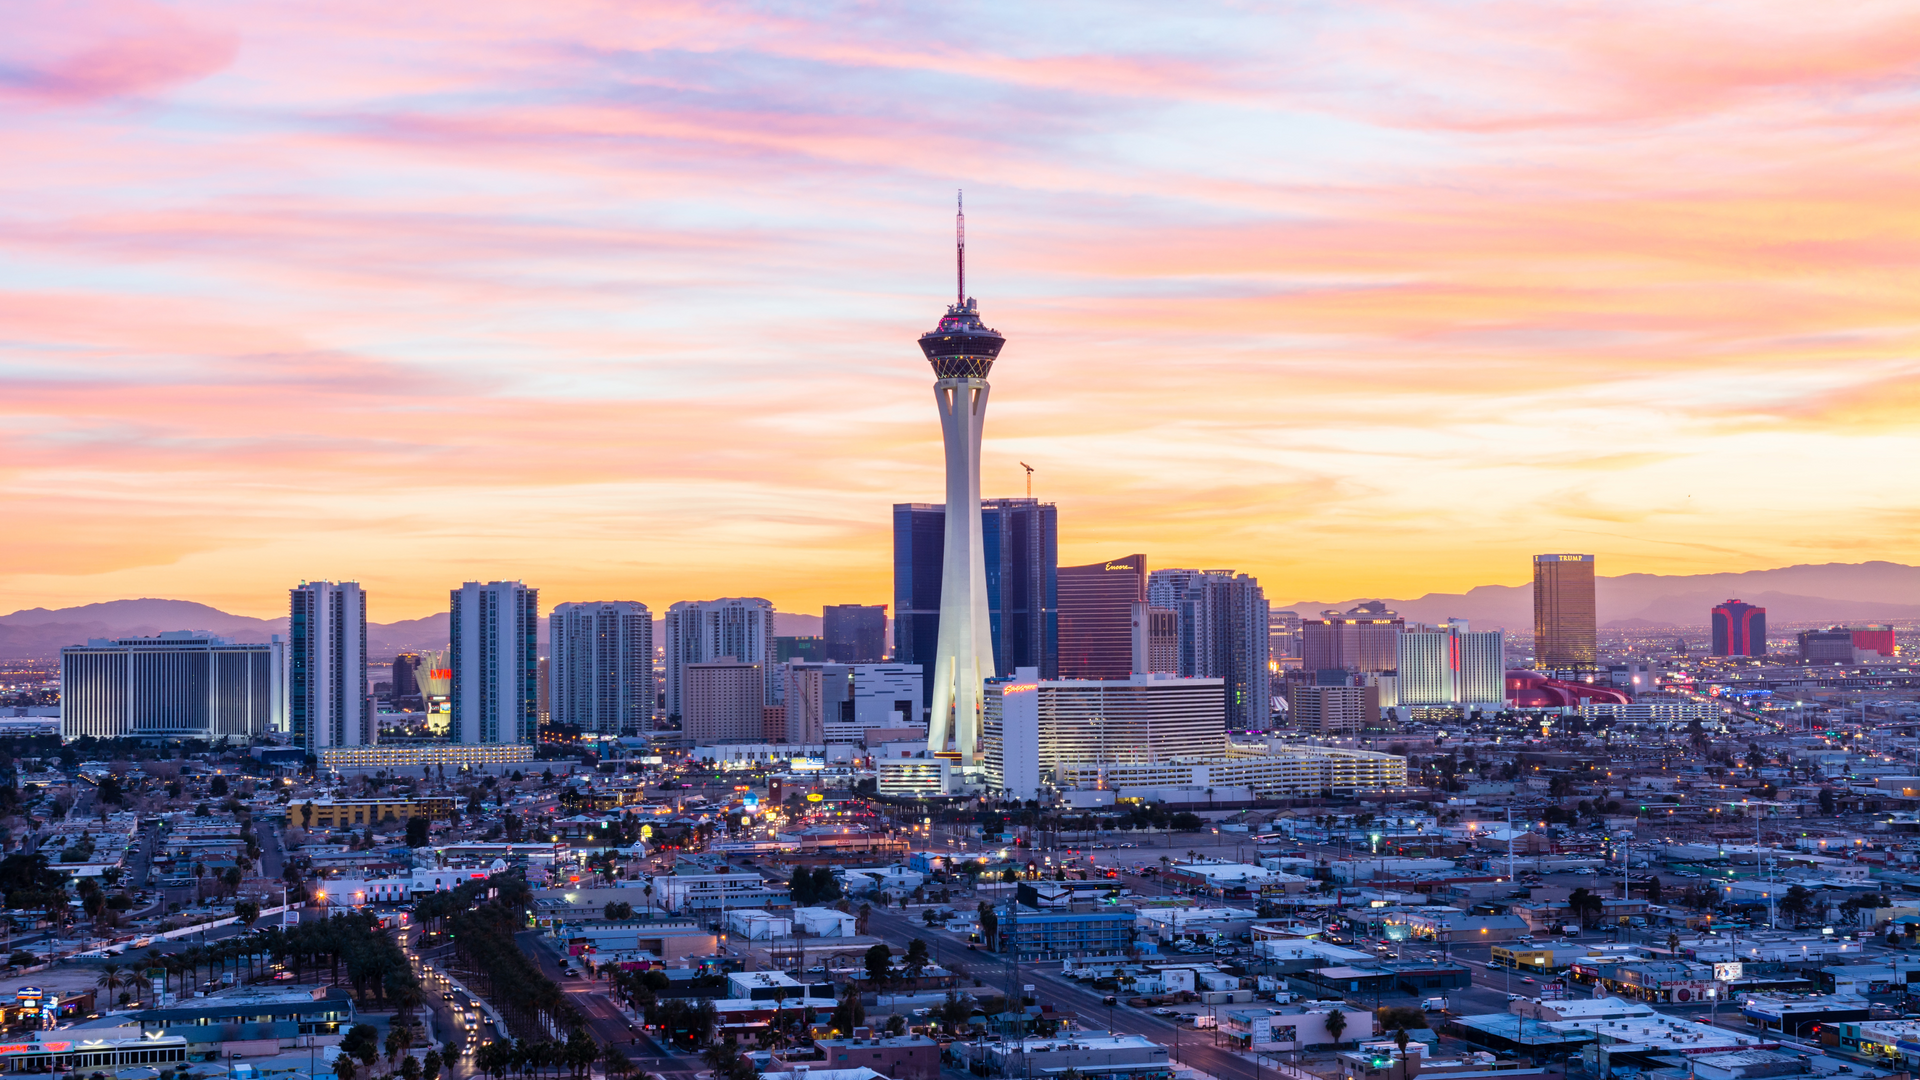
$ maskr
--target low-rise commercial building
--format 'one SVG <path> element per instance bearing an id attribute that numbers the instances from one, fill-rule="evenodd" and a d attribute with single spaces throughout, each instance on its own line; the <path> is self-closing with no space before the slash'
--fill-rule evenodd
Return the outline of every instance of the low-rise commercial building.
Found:
<path id="1" fill-rule="evenodd" d="M 1334 748 L 1285 746 L 1262 748 L 1256 752 L 1223 758 L 1145 763 L 1121 763 L 1067 762 L 1058 767 L 1058 784 L 1064 789 L 1144 789 L 1189 788 L 1194 789 L 1242 787 L 1250 790 L 1256 797 L 1317 796 L 1329 792 L 1344 794 L 1398 788 L 1406 784 L 1406 758 L 1377 752 Z"/>
<path id="2" fill-rule="evenodd" d="M 376 798 L 354 799 L 315 798 L 289 803 L 287 810 L 289 824 L 304 829 L 342 829 L 384 824 L 388 825 L 401 824 L 416 816 L 424 816 L 431 820 L 449 821 L 454 809 L 454 798 L 425 796 L 416 798 Z"/>
<path id="3" fill-rule="evenodd" d="M 1053 1076 L 1070 1070 L 1090 1080 L 1173 1080 L 1168 1048 L 1139 1035 L 1083 1031 L 1067 1037 L 986 1041 L 968 1044 L 974 1067 L 999 1076 Z"/>
<path id="4" fill-rule="evenodd" d="M 652 879 L 655 890 L 654 902 L 668 912 L 720 910 L 734 908 L 762 908 L 772 906 L 787 906 L 792 902 L 788 890 L 770 883 L 755 872 L 727 872 L 711 874 L 662 874 Z"/>
<path id="5" fill-rule="evenodd" d="M 1003 916 L 998 926 L 999 951 L 1012 953 L 1023 959 L 1054 958 L 1125 952 L 1135 935 L 1135 914 L 1130 911 L 1071 913 L 1022 910 L 1013 916 Z"/>
<path id="6" fill-rule="evenodd" d="M 318 751 L 318 765 L 322 770 L 359 772 L 385 770 L 391 773 L 415 772 L 425 766 L 444 767 L 451 770 L 523 765 L 533 762 L 537 747 L 529 744 L 509 743 L 464 743 L 432 741 L 408 744 L 404 743 L 353 746 L 325 749 Z"/>

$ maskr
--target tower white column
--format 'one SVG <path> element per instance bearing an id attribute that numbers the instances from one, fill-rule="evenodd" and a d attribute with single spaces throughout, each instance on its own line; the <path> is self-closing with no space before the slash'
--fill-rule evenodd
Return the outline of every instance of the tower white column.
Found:
<path id="1" fill-rule="evenodd" d="M 940 616 L 928 744 L 932 751 L 946 750 L 949 734 L 953 736 L 964 766 L 975 764 L 979 744 L 982 683 L 996 674 L 992 649 L 980 509 L 980 451 L 990 387 L 984 378 L 939 379 L 934 389 L 944 434 L 947 488 Z"/>
<path id="2" fill-rule="evenodd" d="M 981 322 L 976 301 L 965 294 L 964 214 L 956 214 L 956 298 L 935 329 L 921 336 L 920 345 L 936 376 L 935 395 L 943 427 L 947 485 L 940 610 L 929 722 L 929 751 L 944 752 L 952 735 L 964 766 L 974 766 L 979 759 L 983 681 L 995 676 L 980 505 L 980 453 L 989 388 L 987 378 L 1005 338 Z"/>

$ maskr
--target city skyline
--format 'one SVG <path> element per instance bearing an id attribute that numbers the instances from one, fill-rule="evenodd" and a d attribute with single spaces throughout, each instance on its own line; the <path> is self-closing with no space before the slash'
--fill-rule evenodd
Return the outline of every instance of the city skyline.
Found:
<path id="1" fill-rule="evenodd" d="M 1020 364 L 1003 375 L 981 462 L 985 498 L 1033 493 L 1068 515 L 1062 564 L 1145 550 L 1161 565 L 1236 566 L 1284 601 L 1520 584 L 1532 552 L 1591 551 L 1613 572 L 1684 573 L 1877 558 L 1906 562 L 1917 365 L 1904 313 L 1909 141 L 1893 94 L 1908 25 L 1899 11 L 1860 8 L 1810 27 L 1783 6 L 1685 10 L 1645 4 L 1495 17 L 1414 4 L 1105 18 L 748 15 L 703 4 L 641 14 L 571 6 L 313 11 L 93 1 L 23 10 L 0 52 L 8 114 L 6 341 L 0 348 L 0 505 L 32 526 L 0 538 L 0 609 L 160 595 L 265 617 L 290 580 L 360 580 L 394 619 L 436 612 L 444 581 L 538 579 L 555 598 L 765 595 L 786 611 L 888 596 L 888 507 L 938 498 L 942 461 L 911 336 L 945 288 L 946 215 L 954 187 L 967 187 L 995 324 L 1018 328 Z M 800 361 L 789 346 L 800 333 L 834 345 Z"/>

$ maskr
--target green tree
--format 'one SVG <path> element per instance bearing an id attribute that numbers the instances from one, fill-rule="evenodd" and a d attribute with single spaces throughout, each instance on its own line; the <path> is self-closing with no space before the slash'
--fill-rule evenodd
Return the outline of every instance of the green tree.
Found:
<path id="1" fill-rule="evenodd" d="M 949 1034 L 958 1035 L 972 1014 L 974 1003 L 969 996 L 953 991 L 948 991 L 945 1000 L 938 1008 L 938 1014 L 942 1025 Z"/>
<path id="2" fill-rule="evenodd" d="M 917 936 L 910 941 L 904 957 L 902 967 L 907 979 L 918 979 L 925 969 L 930 966 L 930 959 L 926 942 Z"/>
<path id="3" fill-rule="evenodd" d="M 1341 1045 L 1343 1041 L 1342 1037 L 1347 1026 L 1346 1016 L 1340 1007 L 1336 1006 L 1329 1011 L 1325 1024 L 1325 1029 L 1336 1046 Z"/>
<path id="4" fill-rule="evenodd" d="M 843 1035 L 851 1033 L 856 1027 L 863 1026 L 865 1021 L 864 1007 L 859 988 L 850 982 L 838 1002 L 831 1019 L 832 1028 Z"/>
<path id="5" fill-rule="evenodd" d="M 421 848 L 429 846 L 430 840 L 430 821 L 425 815 L 413 815 L 408 818 L 405 830 L 405 845 L 411 848 Z"/>
<path id="6" fill-rule="evenodd" d="M 892 972 L 892 956 L 890 948 L 885 943 L 877 943 L 867 950 L 864 960 L 867 979 L 872 986 L 879 987 L 890 979 Z"/>
<path id="7" fill-rule="evenodd" d="M 997 951 L 997 928 L 998 916 L 992 904 L 987 901 L 980 901 L 977 908 L 980 928 L 981 944 L 989 951 Z"/>

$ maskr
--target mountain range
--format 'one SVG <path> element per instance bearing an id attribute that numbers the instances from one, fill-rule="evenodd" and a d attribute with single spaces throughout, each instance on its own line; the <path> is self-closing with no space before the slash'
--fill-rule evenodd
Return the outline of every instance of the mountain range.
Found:
<path id="1" fill-rule="evenodd" d="M 1896 622 L 1920 619 L 1920 567 L 1878 561 L 1862 563 L 1806 564 L 1760 571 L 1697 575 L 1630 574 L 1596 579 L 1597 618 L 1602 628 L 1699 628 L 1710 624 L 1712 607 L 1734 597 L 1767 609 L 1770 627 L 1799 623 Z M 1530 583 L 1516 586 L 1482 585 L 1461 593 L 1432 593 L 1409 599 L 1369 597 L 1337 602 L 1302 601 L 1283 607 L 1310 619 L 1327 609 L 1347 610 L 1364 601 L 1379 600 L 1408 620 L 1434 624 L 1448 618 L 1470 619 L 1475 628 L 1532 632 L 1532 588 Z"/>
<path id="2" fill-rule="evenodd" d="M 1750 572 L 1697 575 L 1630 574 L 1596 579 L 1598 619 L 1603 628 L 1705 627 L 1713 606 L 1732 597 L 1767 608 L 1771 627 L 1799 623 L 1899 622 L 1920 620 L 1920 567 L 1888 562 L 1810 564 Z M 197 602 L 152 598 L 109 601 L 59 609 L 32 608 L 0 616 L 0 659 L 55 659 L 61 647 L 97 638 L 152 636 L 167 631 L 204 631 L 243 642 L 257 642 L 287 631 L 287 618 L 260 619 L 230 614 Z M 1410 621 L 1437 623 L 1448 618 L 1468 618 L 1478 629 L 1532 630 L 1531 585 L 1482 585 L 1461 593 L 1431 593 L 1414 598 L 1363 597 L 1335 602 L 1303 600 L 1283 607 L 1310 618 L 1327 609 L 1345 610 L 1367 600 L 1380 600 Z M 401 651 L 446 648 L 449 616 L 439 613 L 425 618 L 368 626 L 368 655 L 377 659 Z M 776 611 L 775 628 L 779 635 L 819 635 L 821 616 Z"/>
<path id="3" fill-rule="evenodd" d="M 148 637 L 169 631 L 206 632 L 238 642 L 265 642 L 274 634 L 286 635 L 289 618 L 263 619 L 231 614 L 198 602 L 146 598 L 108 601 L 61 609 L 31 608 L 0 616 L 0 659 L 45 660 L 57 658 L 60 648 L 98 638 Z M 368 655 L 376 660 L 398 652 L 447 648 L 449 616 L 443 612 L 425 618 L 383 624 L 368 622 Z M 821 632 L 821 615 L 775 612 L 776 634 L 816 636 Z M 542 617 L 539 640 L 547 640 L 547 620 Z M 656 620 L 656 640 L 660 632 L 660 620 Z"/>

